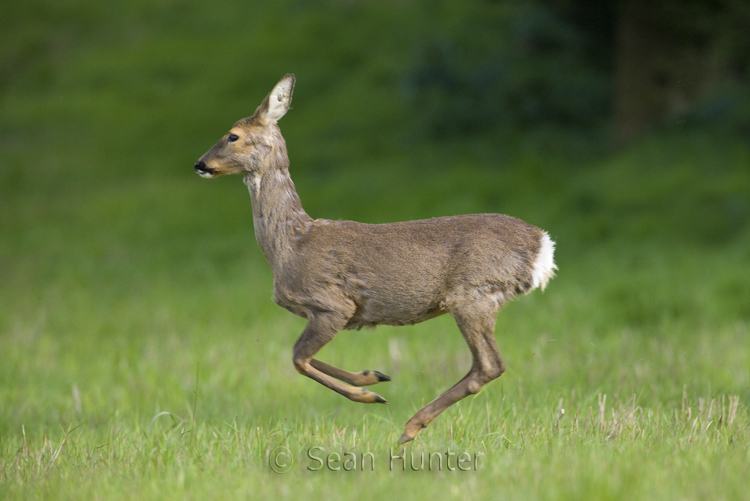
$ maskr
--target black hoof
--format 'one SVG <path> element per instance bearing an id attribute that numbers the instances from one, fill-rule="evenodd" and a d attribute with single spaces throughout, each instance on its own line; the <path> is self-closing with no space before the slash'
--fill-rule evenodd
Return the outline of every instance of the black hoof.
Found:
<path id="1" fill-rule="evenodd" d="M 397 445 L 399 446 L 414 440 L 415 437 L 411 437 L 407 436 L 404 432 L 400 438 Z"/>

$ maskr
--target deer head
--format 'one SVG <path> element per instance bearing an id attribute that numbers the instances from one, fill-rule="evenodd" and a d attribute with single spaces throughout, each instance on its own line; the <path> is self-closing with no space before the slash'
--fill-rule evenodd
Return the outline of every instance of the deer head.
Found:
<path id="1" fill-rule="evenodd" d="M 230 174 L 246 174 L 261 175 L 275 163 L 270 161 L 280 154 L 286 155 L 285 143 L 276 124 L 279 119 L 284 116 L 290 106 L 295 80 L 294 74 L 287 74 L 280 80 L 251 117 L 241 119 L 206 153 L 194 164 L 195 172 L 207 179 Z"/>

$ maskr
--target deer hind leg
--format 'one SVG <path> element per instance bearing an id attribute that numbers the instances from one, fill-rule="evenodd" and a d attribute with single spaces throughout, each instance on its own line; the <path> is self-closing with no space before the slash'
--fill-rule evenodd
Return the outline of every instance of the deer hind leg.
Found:
<path id="1" fill-rule="evenodd" d="M 452 313 L 464 338 L 468 345 L 472 355 L 472 366 L 468 373 L 458 382 L 434 400 L 418 411 L 406 424 L 404 432 L 399 440 L 399 445 L 413 440 L 421 429 L 427 427 L 439 414 L 458 401 L 470 395 L 478 393 L 485 384 L 499 377 L 504 371 L 504 367 L 494 335 L 495 319 L 498 309 L 495 304 L 488 304 L 484 307 L 475 303 L 462 308 L 454 309 Z"/>
<path id="2" fill-rule="evenodd" d="M 388 403 L 385 399 L 376 393 L 362 388 L 353 388 L 333 378 L 342 375 L 341 379 L 347 378 L 353 384 L 360 382 L 368 383 L 378 376 L 373 376 L 371 371 L 369 377 L 362 374 L 350 373 L 313 359 L 313 355 L 335 337 L 336 333 L 346 325 L 347 320 L 345 316 L 330 312 L 318 312 L 310 318 L 308 324 L 296 342 L 293 351 L 293 362 L 297 371 L 353 401 L 365 403 Z"/>

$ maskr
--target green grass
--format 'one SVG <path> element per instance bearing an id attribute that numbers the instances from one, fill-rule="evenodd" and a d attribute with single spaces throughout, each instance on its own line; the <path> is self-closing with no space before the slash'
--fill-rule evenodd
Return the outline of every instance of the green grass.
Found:
<path id="1" fill-rule="evenodd" d="M 0 131 L 0 492 L 8 499 L 315 497 L 381 499 L 388 497 L 486 499 L 501 495 L 516 499 L 742 499 L 750 472 L 750 151 L 746 139 L 721 129 L 667 127 L 618 149 L 576 150 L 568 135 L 539 132 L 498 140 L 490 130 L 462 140 L 431 141 L 413 133 L 409 101 L 403 98 L 400 79 L 420 38 L 437 35 L 413 19 L 432 10 L 412 4 L 344 8 L 279 6 L 260 10 L 247 5 L 150 2 L 107 8 L 40 1 L 15 5 L 14 18 L 3 16 Z M 289 146 L 293 175 L 306 210 L 313 216 L 379 222 L 484 211 L 512 214 L 548 230 L 557 243 L 558 274 L 546 289 L 510 303 L 498 316 L 497 338 L 508 372 L 477 395 L 449 408 L 405 449 L 394 447 L 408 417 L 466 373 L 470 355 L 450 316 L 409 327 L 343 332 L 319 354 L 323 360 L 350 370 L 379 369 L 394 379 L 374 388 L 390 401 L 388 406 L 357 405 L 296 373 L 290 349 L 305 323 L 271 302 L 272 276 L 254 239 L 249 196 L 238 178 L 203 181 L 192 172 L 192 164 L 236 119 L 249 114 L 282 74 L 291 70 L 299 76 L 293 108 L 280 124 Z M 449 451 L 480 456 L 477 471 L 411 471 L 410 464 L 390 463 L 391 454 L 413 457 Z M 312 454 L 372 453 L 376 471 L 310 471 Z M 280 446 L 294 457 L 289 472 L 277 475 L 268 463 Z M 455 15 L 433 14 L 447 30 Z"/>
<path id="2" fill-rule="evenodd" d="M 500 490 L 513 498 L 741 498 L 750 465 L 748 290 L 750 254 L 745 232 L 722 244 L 695 243 L 675 235 L 643 239 L 632 229 L 626 238 L 590 233 L 581 222 L 544 224 L 554 234 L 559 224 L 559 273 L 544 294 L 537 292 L 508 305 L 498 318 L 497 339 L 509 370 L 502 378 L 444 413 L 405 450 L 393 448 L 406 420 L 421 406 L 459 379 L 470 365 L 469 354 L 452 320 L 446 316 L 415 326 L 342 333 L 320 353 L 324 360 L 353 370 L 378 369 L 394 378 L 376 389 L 390 401 L 388 406 L 360 406 L 297 374 L 290 363 L 291 347 L 305 322 L 272 304 L 270 272 L 253 240 L 249 199 L 238 178 L 207 183 L 195 177 L 131 179 L 46 202 L 39 200 L 4 220 L 2 314 L 3 363 L 0 369 L 0 482 L 10 497 L 192 498 L 297 495 L 378 498 L 395 491 L 421 497 L 486 499 Z M 403 471 L 403 462 L 390 472 L 390 454 L 410 456 L 448 451 L 482 454 L 478 471 Z M 306 455 L 312 446 L 314 455 L 370 452 L 375 458 L 375 471 L 307 471 L 319 465 Z M 272 472 L 268 457 L 282 445 L 295 457 L 289 473 Z M 419 185 L 428 208 L 430 191 L 449 197 L 441 178 Z M 620 159 L 602 164 L 615 176 Z M 358 209 L 378 219 L 379 206 Z M 377 194 L 387 200 L 387 190 L 376 186 Z M 616 191 L 606 179 L 597 186 Z M 484 190 L 479 168 L 477 190 Z"/>

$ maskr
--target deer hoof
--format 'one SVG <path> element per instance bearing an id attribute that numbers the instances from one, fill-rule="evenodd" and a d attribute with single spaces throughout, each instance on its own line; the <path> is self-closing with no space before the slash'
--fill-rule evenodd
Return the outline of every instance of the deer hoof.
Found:
<path id="1" fill-rule="evenodd" d="M 361 402 L 368 403 L 379 403 L 388 404 L 387 400 L 381 396 L 377 393 L 368 390 L 362 389 L 362 394 L 364 398 Z"/>
<path id="2" fill-rule="evenodd" d="M 428 426 L 428 423 L 416 420 L 416 415 L 406 423 L 404 431 L 401 437 L 398 442 L 398 445 L 401 445 L 407 442 L 414 440 L 420 431 Z"/>
<path id="3" fill-rule="evenodd" d="M 385 382 L 392 381 L 390 377 L 378 371 L 373 371 L 374 374 L 379 382 Z"/>
<path id="4" fill-rule="evenodd" d="M 387 400 L 378 394 L 377 393 L 373 393 L 374 398 L 375 398 L 374 402 L 377 403 L 388 404 Z"/>
<path id="5" fill-rule="evenodd" d="M 408 436 L 406 433 L 403 433 L 398 441 L 398 446 L 402 445 L 411 441 L 414 440 L 415 436 L 413 437 Z"/>

